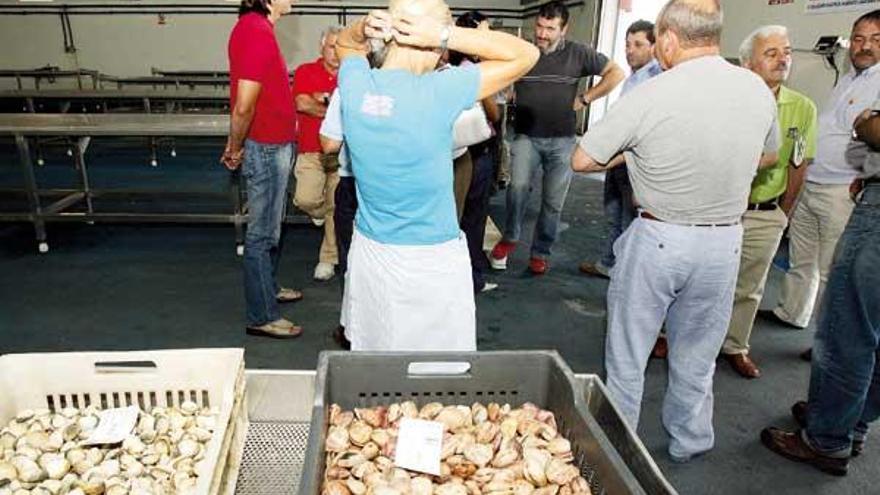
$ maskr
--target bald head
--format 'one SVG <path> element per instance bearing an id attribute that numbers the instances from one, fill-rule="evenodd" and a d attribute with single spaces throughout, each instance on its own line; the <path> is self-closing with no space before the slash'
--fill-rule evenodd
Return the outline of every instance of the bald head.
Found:
<path id="1" fill-rule="evenodd" d="M 668 31 L 674 32 L 680 40 L 682 48 L 688 48 L 712 46 L 720 46 L 720 41 L 723 17 L 720 0 L 670 0 L 663 8 L 658 16 L 656 26 L 657 34 L 661 35 Z"/>
<path id="2" fill-rule="evenodd" d="M 452 20 L 450 10 L 447 4 L 442 0 L 390 0 L 388 9 L 392 16 L 397 16 L 404 14 L 415 16 L 424 16 L 431 17 L 439 21 L 451 24 Z"/>

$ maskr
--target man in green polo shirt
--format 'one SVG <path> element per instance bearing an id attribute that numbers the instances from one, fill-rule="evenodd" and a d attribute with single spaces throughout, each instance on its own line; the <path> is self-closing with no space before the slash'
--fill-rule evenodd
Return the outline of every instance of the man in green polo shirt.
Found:
<path id="1" fill-rule="evenodd" d="M 757 311 L 762 298 L 769 268 L 804 181 L 806 168 L 814 156 L 816 147 L 817 115 L 815 104 L 807 97 L 782 85 L 788 77 L 792 61 L 790 40 L 784 26 L 763 26 L 748 36 L 740 47 L 740 58 L 743 66 L 753 71 L 765 81 L 777 99 L 781 141 L 777 163 L 759 170 L 753 182 L 747 209 L 743 216 L 743 241 L 732 315 L 722 353 L 737 373 L 746 378 L 759 378 L 760 370 L 749 356 L 749 339 Z"/>

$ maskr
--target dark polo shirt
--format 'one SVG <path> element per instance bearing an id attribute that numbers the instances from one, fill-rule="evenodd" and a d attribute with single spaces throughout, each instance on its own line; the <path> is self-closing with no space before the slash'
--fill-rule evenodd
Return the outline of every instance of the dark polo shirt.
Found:
<path id="1" fill-rule="evenodd" d="M 577 88 L 580 78 L 601 74 L 610 59 L 591 47 L 580 43 L 563 39 L 560 46 L 552 53 L 542 55 L 533 69 L 515 84 L 516 99 L 515 132 L 533 137 L 555 137 L 574 136 L 576 129 L 576 114 L 572 108 L 577 92 Z"/>

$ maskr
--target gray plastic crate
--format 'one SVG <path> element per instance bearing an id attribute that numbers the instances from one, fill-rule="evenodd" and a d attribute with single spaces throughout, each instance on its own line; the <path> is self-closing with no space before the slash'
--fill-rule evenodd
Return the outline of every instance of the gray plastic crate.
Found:
<path id="1" fill-rule="evenodd" d="M 373 406 L 411 400 L 420 405 L 436 401 L 447 405 L 497 402 L 510 404 L 515 407 L 525 402 L 531 402 L 555 413 L 560 432 L 571 441 L 575 460 L 596 494 L 642 494 L 646 492 L 614 448 L 600 426 L 588 411 L 583 392 L 576 384 L 574 374 L 557 353 L 552 351 L 508 351 L 461 353 L 356 353 L 336 351 L 320 353 L 309 439 L 299 495 L 319 495 L 323 478 L 324 461 L 323 448 L 327 431 L 329 405 L 335 403 L 346 409 Z M 467 363 L 468 371 L 458 374 L 410 374 L 410 364 L 426 362 Z"/>

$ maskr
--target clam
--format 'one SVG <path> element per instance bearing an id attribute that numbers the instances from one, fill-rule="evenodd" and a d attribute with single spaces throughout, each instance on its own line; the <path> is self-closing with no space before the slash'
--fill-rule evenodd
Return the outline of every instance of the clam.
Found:
<path id="1" fill-rule="evenodd" d="M 354 478 L 350 478 L 345 481 L 346 486 L 352 495 L 363 495 L 366 493 L 367 489 L 366 485 L 362 482 Z"/>
<path id="2" fill-rule="evenodd" d="M 71 463 L 61 454 L 45 454 L 39 459 L 39 464 L 45 471 L 50 479 L 56 480 L 60 480 L 71 471 Z"/>
<path id="3" fill-rule="evenodd" d="M 332 480 L 343 480 L 347 479 L 351 477 L 351 472 L 347 469 L 342 467 L 336 466 L 331 466 L 326 468 L 324 475 L 325 479 Z"/>
<path id="4" fill-rule="evenodd" d="M 462 484 L 448 482 L 438 486 L 433 490 L 433 495 L 468 495 L 468 491 L 466 486 Z"/>
<path id="5" fill-rule="evenodd" d="M 197 427 L 210 431 L 216 430 L 216 423 L 217 419 L 216 416 L 209 414 L 201 414 L 196 417 L 195 422 Z"/>
<path id="6" fill-rule="evenodd" d="M 531 495 L 556 495 L 560 487 L 557 485 L 549 485 L 544 487 L 536 489 Z"/>
<path id="7" fill-rule="evenodd" d="M 456 465 L 451 466 L 451 475 L 463 479 L 469 478 L 475 474 L 479 466 L 471 462 L 466 461 Z"/>
<path id="8" fill-rule="evenodd" d="M 580 475 L 579 470 L 569 463 L 557 458 L 555 458 L 550 460 L 545 469 L 545 472 L 548 482 L 560 485 L 567 485 Z"/>
<path id="9" fill-rule="evenodd" d="M 47 492 L 52 495 L 58 495 L 62 492 L 63 488 L 63 484 L 61 480 L 50 479 L 42 482 L 39 487 Z"/>
<path id="10" fill-rule="evenodd" d="M 142 440 L 138 436 L 130 435 L 123 440 L 122 445 L 122 449 L 129 453 L 129 454 L 136 455 L 143 453 L 146 447 Z"/>
<path id="11" fill-rule="evenodd" d="M 491 465 L 496 468 L 501 468 L 508 467 L 519 459 L 519 453 L 514 447 L 504 447 L 496 453 L 491 462 Z"/>
<path id="12" fill-rule="evenodd" d="M 12 459 L 10 463 L 17 471 L 17 479 L 22 482 L 29 483 L 42 481 L 46 478 L 46 474 L 34 460 L 28 457 L 22 456 L 17 456 Z"/>
<path id="13" fill-rule="evenodd" d="M 192 415 L 198 412 L 200 408 L 198 404 L 190 400 L 187 400 L 180 404 L 180 410 L 183 414 L 188 415 Z"/>
<path id="14" fill-rule="evenodd" d="M 487 421 L 477 424 L 475 432 L 475 440 L 480 443 L 491 443 L 498 434 L 500 430 L 497 424 Z"/>
<path id="15" fill-rule="evenodd" d="M 367 460 L 371 460 L 377 457 L 380 453 L 380 449 L 378 445 L 372 442 L 369 442 L 361 449 L 360 454 Z"/>
<path id="16" fill-rule="evenodd" d="M 372 487 L 368 488 L 368 495 L 404 495 L 400 490 L 396 488 L 386 484 L 379 484 Z"/>
<path id="17" fill-rule="evenodd" d="M 524 477 L 534 485 L 538 487 L 542 487 L 546 486 L 548 482 L 545 470 L 550 460 L 551 456 L 546 450 L 538 449 L 524 449 L 523 453 L 524 465 Z"/>
<path id="18" fill-rule="evenodd" d="M 8 428 L 4 428 L 0 433 L 0 449 L 5 450 L 14 448 L 17 438 Z"/>
<path id="19" fill-rule="evenodd" d="M 415 402 L 411 401 L 407 401 L 400 404 L 402 416 L 407 418 L 414 419 L 419 417 L 419 410 Z"/>
<path id="20" fill-rule="evenodd" d="M 468 495 L 482 495 L 482 491 L 479 484 L 472 480 L 466 480 L 464 483 L 468 491 Z"/>
<path id="21" fill-rule="evenodd" d="M 47 448 L 50 442 L 50 435 L 43 431 L 32 431 L 27 433 L 19 439 L 18 447 L 25 446 L 29 446 L 42 451 L 48 450 Z"/>
<path id="22" fill-rule="evenodd" d="M 11 463 L 7 462 L 0 462 L 0 486 L 5 485 L 4 480 L 11 482 L 13 480 L 17 479 L 17 470 Z"/>
<path id="23" fill-rule="evenodd" d="M 499 428 L 503 439 L 509 440 L 514 438 L 517 434 L 518 420 L 514 418 L 507 418 L 502 421 Z"/>
<path id="24" fill-rule="evenodd" d="M 432 402 L 424 405 L 419 412 L 418 417 L 422 419 L 433 420 L 437 415 L 445 407 L 440 403 L 436 402 Z"/>
<path id="25" fill-rule="evenodd" d="M 495 455 L 493 449 L 490 445 L 478 443 L 474 443 L 465 449 L 464 456 L 471 462 L 480 467 L 484 467 L 490 463 Z"/>
<path id="26" fill-rule="evenodd" d="M 331 426 L 328 431 L 327 437 L 325 443 L 325 450 L 329 452 L 344 452 L 351 446 L 348 431 L 345 427 L 337 426 Z"/>
<path id="27" fill-rule="evenodd" d="M 15 421 L 21 423 L 29 420 L 35 416 L 35 410 L 25 409 L 17 413 L 15 417 Z"/>
<path id="28" fill-rule="evenodd" d="M 347 486 L 345 482 L 338 480 L 331 480 L 326 482 L 325 481 L 322 491 L 322 495 L 351 495 L 351 493 Z"/>
<path id="29" fill-rule="evenodd" d="M 586 479 L 581 476 L 578 476 L 568 484 L 573 494 L 577 495 L 580 494 L 584 494 L 588 495 L 592 492 L 589 484 Z"/>
<path id="30" fill-rule="evenodd" d="M 184 438 L 178 443 L 177 448 L 180 455 L 187 457 L 195 457 L 199 452 L 202 447 L 200 443 L 196 440 L 192 438 Z"/>
<path id="31" fill-rule="evenodd" d="M 365 462 L 352 468 L 351 473 L 354 477 L 362 480 L 366 478 L 370 474 L 378 473 L 379 469 L 377 468 L 375 463 L 371 462 Z"/>
<path id="32" fill-rule="evenodd" d="M 533 485 L 527 481 L 522 479 L 517 479 L 513 484 L 513 495 L 532 495 L 535 489 Z"/>
<path id="33" fill-rule="evenodd" d="M 411 495 L 432 495 L 433 488 L 433 484 L 430 479 L 422 476 L 418 476 L 420 477 L 413 478 L 411 482 Z"/>
<path id="34" fill-rule="evenodd" d="M 392 424 L 397 422 L 402 416 L 402 411 L 400 403 L 394 403 L 388 407 L 386 418 L 387 423 Z"/>
<path id="35" fill-rule="evenodd" d="M 442 423 L 445 431 L 450 431 L 454 432 L 459 429 L 471 425 L 470 409 L 466 407 L 461 408 L 456 406 L 450 406 L 442 409 L 438 413 L 432 420 Z"/>
<path id="36" fill-rule="evenodd" d="M 386 424 L 387 414 L 387 408 L 381 406 L 374 408 L 355 408 L 354 412 L 356 417 L 364 421 L 372 427 L 377 428 L 384 428 Z"/>
<path id="37" fill-rule="evenodd" d="M 349 438 L 352 444 L 358 446 L 362 446 L 370 440 L 373 430 L 373 429 L 365 420 L 355 420 L 348 428 Z"/>
<path id="38" fill-rule="evenodd" d="M 347 468 L 352 468 L 356 467 L 361 464 L 362 464 L 368 461 L 364 456 L 359 453 L 345 452 L 335 461 L 336 465 L 340 467 Z"/>

